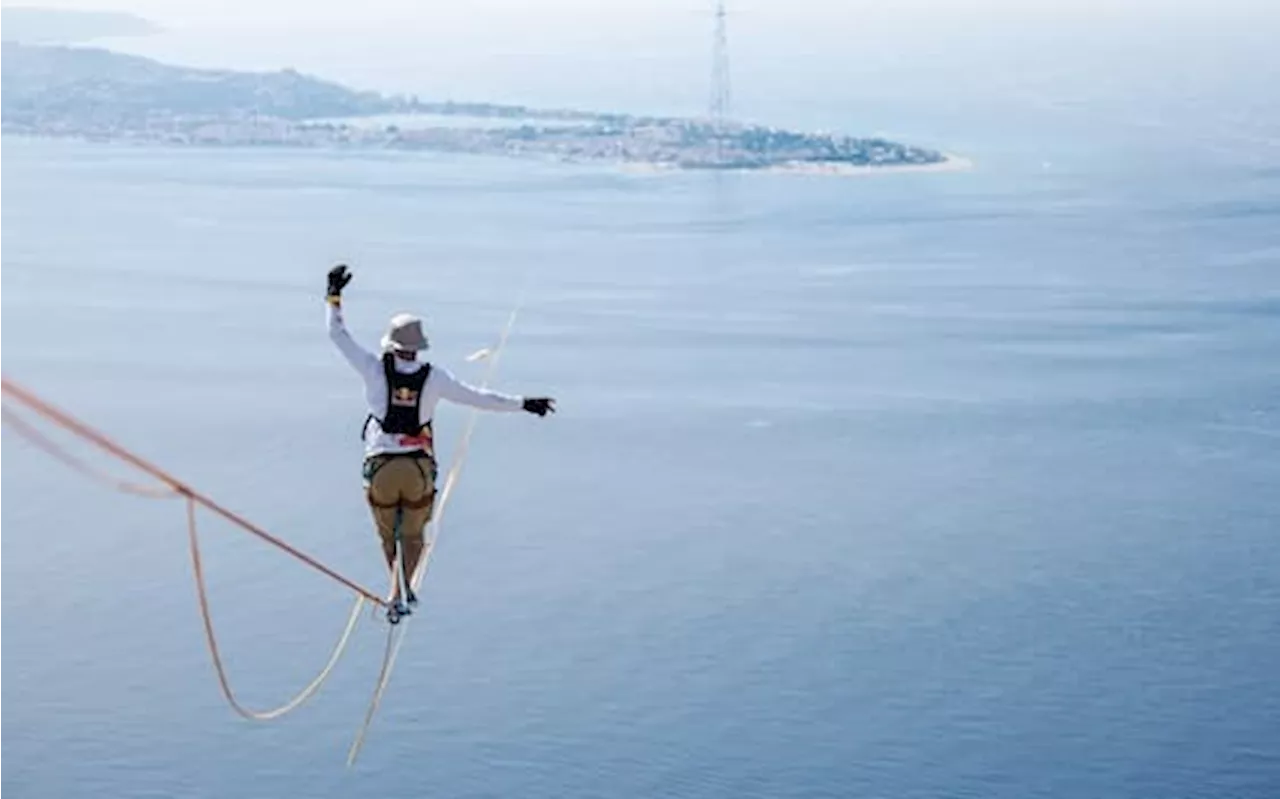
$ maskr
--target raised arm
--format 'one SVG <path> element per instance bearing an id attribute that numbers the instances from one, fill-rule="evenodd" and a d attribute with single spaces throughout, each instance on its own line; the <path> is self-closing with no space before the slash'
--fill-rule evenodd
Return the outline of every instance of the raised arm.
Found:
<path id="1" fill-rule="evenodd" d="M 350 282 L 352 276 L 344 265 L 340 265 L 329 271 L 326 301 L 327 309 L 327 325 L 329 337 L 349 363 L 363 376 L 373 373 L 380 373 L 380 365 L 377 357 L 359 345 L 350 334 L 346 327 L 342 317 L 341 298 L 342 289 Z"/>

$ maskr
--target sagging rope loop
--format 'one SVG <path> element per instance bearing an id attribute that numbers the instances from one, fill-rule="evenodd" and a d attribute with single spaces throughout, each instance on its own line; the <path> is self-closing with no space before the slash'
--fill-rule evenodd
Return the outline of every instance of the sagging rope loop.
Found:
<path id="1" fill-rule="evenodd" d="M 217 642 L 209 607 L 197 531 L 196 514 L 197 502 L 191 495 L 186 494 L 186 504 L 189 546 L 193 572 L 206 641 L 216 673 L 220 689 L 227 702 L 239 715 L 252 720 L 264 721 L 276 719 L 299 707 L 314 695 L 331 674 L 348 645 L 359 618 L 361 610 L 366 600 L 363 596 L 357 596 L 344 627 L 327 661 L 318 674 L 300 692 L 287 702 L 271 710 L 255 711 L 248 708 L 238 701 L 231 687 Z"/>
<path id="2" fill-rule="evenodd" d="M 328 678 L 347 647 L 365 601 L 376 607 L 387 607 L 389 602 L 198 492 L 45 401 L 9 379 L 0 377 L 3 394 L 67 431 L 158 480 L 162 486 L 142 486 L 110 476 L 68 453 L 16 414 L 4 408 L 2 421 L 30 442 L 70 468 L 122 492 L 150 498 L 182 497 L 185 501 L 190 554 L 206 642 L 222 694 L 234 711 L 247 719 L 272 721 L 296 709 L 313 696 Z M 196 522 L 196 506 L 202 506 L 354 591 L 357 596 L 346 624 L 327 662 L 313 680 L 285 704 L 270 710 L 254 711 L 241 704 L 232 690 L 218 646 L 208 602 Z M 425 578 L 441 530 L 444 510 L 456 486 L 479 412 L 472 409 L 443 486 L 431 524 L 433 532 L 410 584 L 416 592 Z M 381 702 L 404 639 L 406 624 L 388 630 L 385 650 L 374 692 L 364 720 L 348 753 L 348 767 L 355 762 Z M 497 345 L 488 353 L 489 363 L 481 387 L 488 387 L 525 299 L 523 293 L 506 322 Z"/>
<path id="3" fill-rule="evenodd" d="M 114 456 L 158 479 L 160 486 L 143 486 L 117 478 L 91 466 L 66 450 L 7 407 L 0 407 L 0 419 L 22 437 L 69 468 L 120 492 L 148 498 L 181 498 L 185 500 L 189 547 L 199 607 L 207 645 L 221 692 L 234 711 L 245 718 L 262 721 L 276 719 L 298 708 L 313 696 L 328 678 L 348 646 L 365 601 L 386 605 L 386 601 L 335 573 L 316 561 L 199 494 L 185 484 L 123 449 L 98 432 L 58 410 L 8 379 L 3 378 L 3 394 L 71 433 L 95 444 Z M 205 506 L 249 532 L 273 544 L 355 591 L 357 596 L 344 628 L 328 659 L 317 675 L 297 694 L 284 704 L 269 710 L 251 710 L 240 702 L 232 689 L 218 645 L 210 611 L 198 537 L 196 515 L 197 505 Z"/>

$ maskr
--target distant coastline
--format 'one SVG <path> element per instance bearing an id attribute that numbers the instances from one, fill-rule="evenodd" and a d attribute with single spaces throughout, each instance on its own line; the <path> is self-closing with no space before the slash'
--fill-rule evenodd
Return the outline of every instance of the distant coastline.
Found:
<path id="1" fill-rule="evenodd" d="M 453 101 L 426 101 L 417 97 L 361 91 L 290 70 L 255 72 L 189 69 L 98 48 L 34 45 L 5 40 L 3 47 L 2 131 L 27 136 L 192 146 L 233 146 L 418 151 L 548 159 L 568 162 L 610 164 L 645 170 L 710 170 L 845 175 L 896 170 L 950 171 L 967 167 L 967 160 L 881 138 L 860 138 L 828 133 L 808 133 L 745 123 Z"/>
<path id="2" fill-rule="evenodd" d="M 971 170 L 974 166 L 973 161 L 966 157 L 949 153 L 941 153 L 941 160 L 927 163 L 884 166 L 862 166 L 845 163 L 817 162 L 781 162 L 767 167 L 740 169 L 725 167 L 723 171 L 744 173 L 749 172 L 773 174 L 822 175 L 853 177 L 880 174 L 887 172 L 900 173 L 920 172 L 925 173 L 957 172 Z M 681 171 L 680 167 L 655 164 L 631 163 L 625 165 L 627 171 L 635 173 L 666 174 Z"/>

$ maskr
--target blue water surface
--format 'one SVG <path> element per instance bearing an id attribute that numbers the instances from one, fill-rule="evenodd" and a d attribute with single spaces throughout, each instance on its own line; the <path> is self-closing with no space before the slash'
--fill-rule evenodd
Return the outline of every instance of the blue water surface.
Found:
<path id="1" fill-rule="evenodd" d="M 361 386 L 324 335 L 323 274 L 338 259 L 353 265 L 347 320 L 370 347 L 393 311 L 425 314 L 436 360 L 473 381 L 485 370 L 463 356 L 492 344 L 521 296 L 524 306 L 500 365 L 497 387 L 559 398 L 556 417 L 483 416 L 388 694 L 356 768 L 342 765 L 379 668 L 386 625 L 363 620 L 349 655 L 314 702 L 274 725 L 235 718 L 218 695 L 199 626 L 180 504 L 114 495 L 4 433 L 4 788 L 15 797 L 679 796 L 684 797 L 1273 797 L 1280 789 L 1280 365 L 1280 175 L 1271 144 L 1204 149 L 1202 137 L 1160 140 L 1008 119 L 951 130 L 977 167 L 969 172 L 836 178 L 775 175 L 635 175 L 597 168 L 422 155 L 175 149 L 4 139 L 3 371 L 362 583 L 382 586 L 377 546 L 359 488 Z M 234 686 L 255 707 L 282 700 L 323 662 L 351 599 L 344 590 L 223 522 L 201 516 L 213 611 Z M 436 422 L 446 462 L 468 416 L 445 406 Z"/>

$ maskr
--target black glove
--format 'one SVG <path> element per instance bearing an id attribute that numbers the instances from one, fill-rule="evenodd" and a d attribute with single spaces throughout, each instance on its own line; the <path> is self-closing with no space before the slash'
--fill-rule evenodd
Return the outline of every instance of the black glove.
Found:
<path id="1" fill-rule="evenodd" d="M 550 398 L 526 398 L 523 402 L 523 410 L 541 417 L 555 412 L 554 404 L 554 400 Z"/>
<path id="2" fill-rule="evenodd" d="M 352 279 L 353 275 L 349 272 L 347 266 L 343 264 L 339 264 L 331 269 L 328 273 L 327 278 L 327 298 L 331 300 L 339 299 L 342 291 L 345 287 Z"/>

